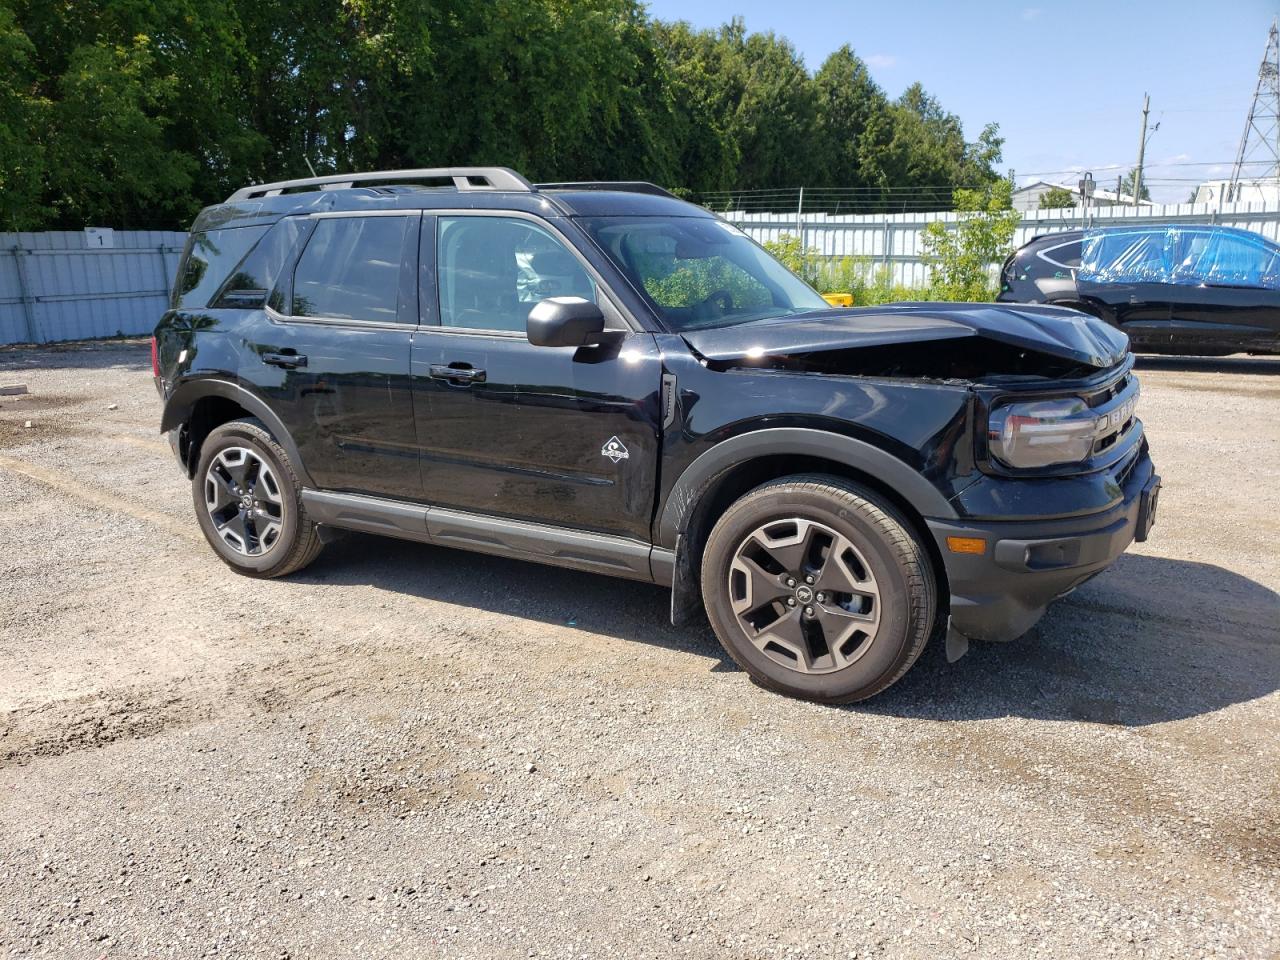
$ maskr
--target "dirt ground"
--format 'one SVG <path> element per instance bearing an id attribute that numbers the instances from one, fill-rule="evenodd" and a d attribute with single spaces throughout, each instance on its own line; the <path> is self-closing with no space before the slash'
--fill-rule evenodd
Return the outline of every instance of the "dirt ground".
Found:
<path id="1" fill-rule="evenodd" d="M 1280 360 L 1141 360 L 1141 408 L 1164 484 L 1158 527 L 1111 570 L 1054 607 L 1036 633 L 1012 645 L 977 645 L 955 666 L 931 654 L 893 690 L 868 704 L 836 710 L 792 701 L 758 690 L 724 657 L 707 627 L 671 628 L 662 589 L 361 535 L 342 540 L 298 577 L 264 584 L 235 576 L 201 540 L 188 489 L 162 437 L 145 344 L 0 352 L 0 383 L 26 382 L 30 396 L 0 398 L 0 956 L 143 957 L 1136 957 L 1280 957 Z"/>

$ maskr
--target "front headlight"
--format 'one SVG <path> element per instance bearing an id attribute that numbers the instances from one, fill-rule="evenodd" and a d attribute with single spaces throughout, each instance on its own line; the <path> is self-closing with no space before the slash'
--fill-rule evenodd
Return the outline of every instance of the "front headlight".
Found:
<path id="1" fill-rule="evenodd" d="M 992 410 L 989 422 L 989 448 L 992 455 L 1007 466 L 1015 468 L 1032 468 L 1083 461 L 1090 456 L 1098 429 L 1098 418 L 1092 414 L 1087 404 L 1079 397 L 1008 404 Z"/>

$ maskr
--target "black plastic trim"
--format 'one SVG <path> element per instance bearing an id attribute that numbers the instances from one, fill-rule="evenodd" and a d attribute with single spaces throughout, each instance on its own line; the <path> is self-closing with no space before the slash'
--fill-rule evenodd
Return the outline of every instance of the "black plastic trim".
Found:
<path id="1" fill-rule="evenodd" d="M 659 576 L 673 565 L 669 550 L 655 557 L 649 544 L 626 538 L 498 517 L 474 514 L 438 507 L 348 493 L 307 489 L 301 495 L 312 520 L 323 525 L 418 541 L 649 582 L 670 583 L 669 572 L 665 581 Z"/>
<path id="2" fill-rule="evenodd" d="M 203 398 L 214 396 L 231 400 L 262 421 L 268 430 L 289 456 L 292 467 L 304 486 L 313 484 L 297 447 L 287 428 L 266 402 L 245 388 L 229 381 L 206 377 L 189 380 L 177 385 L 166 401 L 161 419 L 160 432 L 164 434 L 186 423 L 196 403 Z"/>
<path id="3" fill-rule="evenodd" d="M 912 467 L 887 452 L 864 441 L 816 429 L 775 427 L 757 430 L 727 439 L 701 454 L 683 472 L 667 496 L 657 528 L 656 543 L 671 548 L 686 525 L 691 510 L 716 476 L 737 465 L 759 457 L 783 455 L 820 457 L 837 461 L 869 475 L 894 490 L 923 517 L 956 518 L 957 514 L 944 495 Z"/>

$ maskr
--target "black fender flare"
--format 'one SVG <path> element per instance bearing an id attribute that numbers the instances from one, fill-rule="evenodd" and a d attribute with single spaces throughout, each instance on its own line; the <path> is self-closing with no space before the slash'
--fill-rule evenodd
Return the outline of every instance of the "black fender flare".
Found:
<path id="1" fill-rule="evenodd" d="M 304 486 L 313 487 L 313 483 L 294 440 L 283 422 L 264 400 L 239 384 L 219 378 L 202 377 L 185 381 L 177 385 L 165 402 L 159 432 L 166 433 L 187 422 L 196 403 L 207 397 L 219 397 L 232 401 L 260 420 L 289 456 L 293 469 Z"/>
<path id="2" fill-rule="evenodd" d="M 840 463 L 874 478 L 904 499 L 921 517 L 953 519 L 959 516 L 946 497 L 916 470 L 900 459 L 868 442 L 818 429 L 798 427 L 777 427 L 754 430 L 722 441 L 699 455 L 681 474 L 666 499 L 656 530 L 655 544 L 672 547 L 685 528 L 692 510 L 717 476 L 740 464 L 760 457 L 782 455 L 819 457 Z"/>

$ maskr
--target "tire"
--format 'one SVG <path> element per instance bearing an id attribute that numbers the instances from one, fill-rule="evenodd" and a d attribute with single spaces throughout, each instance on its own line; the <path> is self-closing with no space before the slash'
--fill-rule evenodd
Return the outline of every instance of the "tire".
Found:
<path id="1" fill-rule="evenodd" d="M 770 482 L 744 495 L 723 514 L 709 536 L 702 562 L 702 593 L 709 619 L 726 652 L 761 686 L 786 695 L 831 704 L 855 702 L 874 696 L 900 679 L 920 657 L 932 631 L 936 613 L 936 583 L 929 555 L 908 523 L 895 507 L 867 488 L 835 476 L 801 475 Z"/>
<path id="2" fill-rule="evenodd" d="M 192 480 L 193 502 L 202 532 L 220 558 L 239 573 L 258 578 L 275 578 L 295 572 L 313 562 L 323 546 L 314 523 L 308 519 L 301 497 L 301 486 L 287 455 L 258 419 L 246 418 L 226 423 L 212 430 L 203 443 Z"/>

